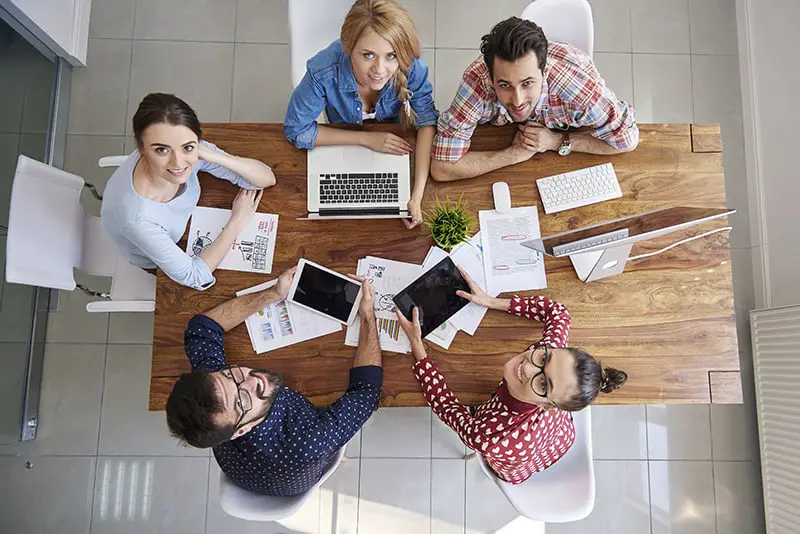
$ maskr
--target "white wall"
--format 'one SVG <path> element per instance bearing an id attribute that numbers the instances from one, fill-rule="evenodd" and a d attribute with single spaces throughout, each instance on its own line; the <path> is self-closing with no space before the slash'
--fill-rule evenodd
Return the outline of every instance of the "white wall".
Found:
<path id="1" fill-rule="evenodd" d="M 80 66 L 85 66 L 88 40 L 89 17 L 91 0 L 0 0 L 0 5 L 8 11 L 30 31 L 73 65 Z"/>
<path id="2" fill-rule="evenodd" d="M 760 308 L 800 304 L 800 175 L 800 60 L 797 55 L 800 50 L 800 0 L 737 0 L 737 18 L 743 97 L 744 122 L 753 249 L 756 306 Z"/>

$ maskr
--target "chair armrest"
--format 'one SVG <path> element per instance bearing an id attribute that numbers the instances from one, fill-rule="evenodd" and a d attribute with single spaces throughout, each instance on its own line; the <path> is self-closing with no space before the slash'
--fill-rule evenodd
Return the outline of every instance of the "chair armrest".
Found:
<path id="1" fill-rule="evenodd" d="M 103 300 L 88 302 L 86 308 L 87 312 L 111 313 L 114 312 L 153 312 L 155 308 L 155 301 L 149 301 L 145 300 L 139 301 L 125 301 Z"/>
<path id="2" fill-rule="evenodd" d="M 98 164 L 100 168 L 109 167 L 119 167 L 127 158 L 127 156 L 107 156 L 99 159 Z"/>

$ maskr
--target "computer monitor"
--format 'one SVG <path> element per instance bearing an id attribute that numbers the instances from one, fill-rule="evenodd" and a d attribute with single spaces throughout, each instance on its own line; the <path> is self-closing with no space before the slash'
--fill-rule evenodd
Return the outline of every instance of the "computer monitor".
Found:
<path id="1" fill-rule="evenodd" d="M 539 239 L 523 242 L 522 245 L 553 257 L 569 256 L 580 279 L 585 282 L 591 281 L 621 273 L 624 268 L 633 244 L 646 239 L 652 239 L 669 233 L 733 214 L 736 210 L 724 208 L 668 207 L 636 215 L 622 218 L 575 230 L 564 232 Z M 730 228 L 726 227 L 714 230 L 714 232 Z M 701 237 L 705 234 L 690 239 Z"/>

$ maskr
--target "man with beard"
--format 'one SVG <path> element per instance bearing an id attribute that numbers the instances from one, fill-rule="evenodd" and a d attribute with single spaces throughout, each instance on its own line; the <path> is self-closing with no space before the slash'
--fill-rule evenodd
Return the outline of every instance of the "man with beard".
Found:
<path id="1" fill-rule="evenodd" d="M 359 312 L 361 324 L 359 343 L 351 370 L 348 391 L 328 408 L 315 408 L 305 396 L 284 386 L 281 375 L 275 372 L 226 364 L 222 334 L 243 322 L 249 315 L 287 296 L 296 267 L 281 274 L 276 285 L 264 291 L 235 298 L 191 319 L 185 333 L 185 350 L 193 371 L 179 376 L 167 401 L 167 424 L 172 434 L 184 443 L 201 448 L 211 447 L 222 471 L 237 485 L 249 491 L 266 495 L 289 496 L 305 492 L 317 482 L 340 448 L 345 446 L 377 408 L 382 384 L 382 360 L 373 307 L 374 288 L 363 279 L 363 293 Z"/>
<path id="2" fill-rule="evenodd" d="M 569 44 L 548 41 L 542 29 L 532 21 L 512 17 L 495 25 L 490 32 L 482 37 L 481 55 L 467 67 L 450 107 L 440 115 L 432 153 L 431 176 L 438 181 L 452 181 L 474 177 L 511 165 L 526 161 L 539 152 L 556 151 L 564 157 L 573 152 L 609 155 L 633 150 L 638 145 L 639 134 L 632 107 L 626 102 L 619 100 L 600 75 L 591 58 L 579 49 Z M 476 126 L 487 123 L 500 126 L 512 123 L 517 124 L 517 131 L 511 144 L 507 148 L 491 151 L 470 151 L 470 142 Z"/>

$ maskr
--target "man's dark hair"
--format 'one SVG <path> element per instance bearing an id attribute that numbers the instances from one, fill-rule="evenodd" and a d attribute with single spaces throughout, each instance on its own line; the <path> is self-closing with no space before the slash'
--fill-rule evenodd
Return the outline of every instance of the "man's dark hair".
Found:
<path id="1" fill-rule="evenodd" d="M 172 435 L 177 438 L 183 443 L 200 448 L 206 448 L 214 446 L 231 439 L 235 431 L 234 424 L 220 427 L 213 420 L 214 415 L 222 413 L 223 407 L 221 400 L 215 393 L 212 379 L 210 373 L 205 370 L 182 374 L 176 382 L 167 400 L 166 410 L 167 424 Z"/>
<path id="2" fill-rule="evenodd" d="M 547 58 L 548 42 L 542 28 L 533 22 L 516 17 L 511 17 L 495 25 L 490 32 L 482 37 L 480 49 L 493 81 L 494 60 L 496 57 L 508 62 L 515 62 L 533 50 L 537 58 L 540 70 L 544 73 Z"/>

